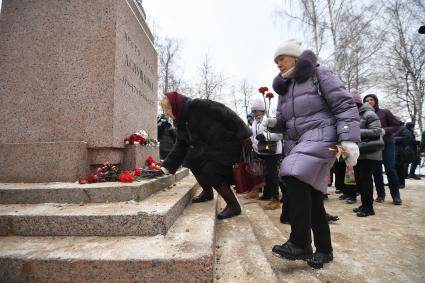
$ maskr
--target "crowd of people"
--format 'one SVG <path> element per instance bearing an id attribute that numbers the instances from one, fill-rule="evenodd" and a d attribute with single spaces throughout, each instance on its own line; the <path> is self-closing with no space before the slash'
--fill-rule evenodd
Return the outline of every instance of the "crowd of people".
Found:
<path id="1" fill-rule="evenodd" d="M 263 160 L 266 184 L 261 191 L 254 190 L 246 194 L 245 198 L 268 201 L 263 205 L 263 209 L 278 209 L 282 206 L 281 222 L 291 224 L 291 232 L 287 241 L 272 248 L 272 254 L 290 260 L 304 260 L 315 269 L 333 260 L 333 252 L 329 222 L 333 216 L 326 213 L 324 202 L 333 178 L 337 194 L 341 193 L 340 199 L 352 204 L 357 202 L 357 196 L 360 195 L 361 204 L 353 210 L 359 218 L 375 215 L 373 192 L 374 184 L 377 192 L 376 202 L 384 202 L 386 197 L 382 166 L 384 167 L 392 200 L 395 205 L 402 205 L 399 189 L 405 188 L 405 178 L 419 179 L 415 171 L 420 162 L 418 144 L 415 139 L 413 123 L 402 124 L 399 119 L 388 110 L 380 108 L 378 97 L 373 94 L 362 95 L 356 90 L 347 91 L 341 81 L 326 67 L 318 64 L 316 55 L 310 50 L 302 50 L 300 41 L 288 40 L 278 47 L 273 57 L 279 71 L 273 82 L 273 87 L 278 96 L 276 117 L 269 117 L 263 98 L 252 100 L 251 111 L 245 123 L 234 111 L 222 104 L 211 100 L 189 98 L 177 92 L 166 93 L 161 101 L 163 113 L 173 121 L 173 127 L 168 123 L 164 131 L 166 117 L 161 116 L 158 121 L 159 133 L 168 135 L 165 143 L 160 139 L 162 165 L 161 170 L 166 174 L 173 173 L 183 164 L 191 170 L 202 189 L 201 193 L 193 198 L 194 203 L 213 200 L 213 188 L 222 196 L 227 206 L 217 215 L 218 219 L 225 219 L 241 214 L 241 207 L 231 188 L 233 181 L 232 165 L 239 162 L 243 148 L 252 148 L 256 158 Z M 347 183 L 347 175 L 350 171 L 354 176 Z M 313 235 L 315 249 L 313 253 L 311 231 Z M 424 134 L 420 147 L 425 148 Z M 279 187 L 282 195 L 279 199 Z"/>

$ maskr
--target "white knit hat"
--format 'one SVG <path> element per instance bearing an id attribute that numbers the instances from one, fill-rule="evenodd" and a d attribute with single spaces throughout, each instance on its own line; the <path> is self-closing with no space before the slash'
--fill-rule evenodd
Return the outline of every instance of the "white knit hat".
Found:
<path id="1" fill-rule="evenodd" d="M 297 57 L 299 57 L 302 52 L 301 47 L 301 42 L 296 39 L 290 39 L 288 40 L 283 42 L 277 49 L 274 55 L 274 59 L 275 63 L 278 57 L 282 55 L 287 55 Z"/>
<path id="2" fill-rule="evenodd" d="M 264 102 L 262 98 L 257 98 L 253 100 L 251 104 L 251 111 L 259 110 L 260 111 L 265 111 L 265 107 Z"/>

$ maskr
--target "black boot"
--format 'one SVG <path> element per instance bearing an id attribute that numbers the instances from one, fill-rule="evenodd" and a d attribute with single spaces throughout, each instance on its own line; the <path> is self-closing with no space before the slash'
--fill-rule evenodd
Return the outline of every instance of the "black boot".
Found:
<path id="1" fill-rule="evenodd" d="M 340 219 L 338 218 L 340 217 L 331 215 L 327 213 L 326 214 L 328 222 L 328 223 L 332 223 L 337 221 Z"/>
<path id="2" fill-rule="evenodd" d="M 241 208 L 234 194 L 229 185 L 225 184 L 217 188 L 215 188 L 216 190 L 225 201 L 226 202 L 226 206 L 217 216 L 218 219 L 223 219 L 230 218 L 237 215 L 241 214 Z"/>
<path id="3" fill-rule="evenodd" d="M 272 249 L 272 251 L 273 255 L 290 260 L 306 260 L 312 257 L 312 249 L 311 245 L 309 245 L 303 248 L 298 247 L 294 244 L 288 240 L 287 242 L 281 245 L 275 245 Z"/>
<path id="4" fill-rule="evenodd" d="M 198 203 L 208 201 L 213 199 L 214 197 L 213 191 L 211 186 L 209 185 L 204 176 L 200 175 L 195 175 L 195 177 L 198 183 L 201 187 L 202 188 L 202 192 L 197 196 L 196 196 L 192 199 L 192 203 Z"/>
<path id="5" fill-rule="evenodd" d="M 316 269 L 322 268 L 325 262 L 326 263 L 327 263 L 333 260 L 333 254 L 332 252 L 328 253 L 317 252 L 317 251 L 313 254 L 312 258 L 307 260 L 308 265 Z"/>
<path id="6" fill-rule="evenodd" d="M 375 215 L 375 213 L 373 209 L 374 208 L 364 208 L 362 209 L 355 214 L 359 217 L 365 217 L 373 215 Z"/>

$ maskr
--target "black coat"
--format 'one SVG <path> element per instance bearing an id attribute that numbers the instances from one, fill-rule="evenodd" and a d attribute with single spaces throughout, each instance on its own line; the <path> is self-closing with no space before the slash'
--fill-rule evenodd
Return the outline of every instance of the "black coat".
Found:
<path id="1" fill-rule="evenodd" d="M 182 102 L 181 111 L 175 125 L 177 129 L 177 140 L 172 150 L 164 161 L 162 166 L 166 168 L 173 174 L 182 163 L 184 159 L 189 160 L 205 160 L 213 161 L 230 170 L 232 165 L 238 161 L 240 157 L 241 147 L 241 142 L 252 135 L 251 130 L 237 114 L 223 104 L 214 101 L 203 99 L 196 99 L 184 98 Z"/>
<path id="2" fill-rule="evenodd" d="M 396 164 L 403 164 L 415 162 L 417 158 L 417 145 L 414 134 L 408 129 L 404 126 L 401 126 L 398 131 L 394 134 L 394 138 L 396 147 Z"/>
<path id="3" fill-rule="evenodd" d="M 171 150 L 176 140 L 176 130 L 172 126 L 170 123 L 162 123 L 158 128 L 158 139 L 160 143 L 159 148 L 160 146 L 160 157 L 161 159 L 165 159 L 168 154 Z"/>

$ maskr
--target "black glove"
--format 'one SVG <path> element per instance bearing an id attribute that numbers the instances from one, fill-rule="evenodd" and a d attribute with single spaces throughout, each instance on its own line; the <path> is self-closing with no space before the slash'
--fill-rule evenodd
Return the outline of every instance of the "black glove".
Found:
<path id="1" fill-rule="evenodd" d="M 255 138 L 256 140 L 261 141 L 265 141 L 266 138 L 265 138 L 264 134 L 260 133 L 262 134 L 258 134 Z"/>

